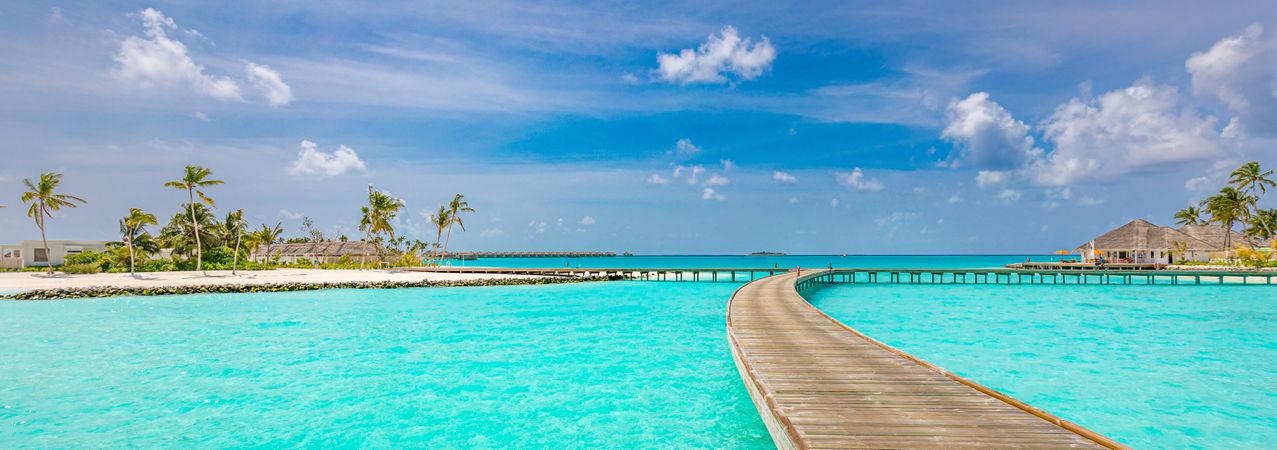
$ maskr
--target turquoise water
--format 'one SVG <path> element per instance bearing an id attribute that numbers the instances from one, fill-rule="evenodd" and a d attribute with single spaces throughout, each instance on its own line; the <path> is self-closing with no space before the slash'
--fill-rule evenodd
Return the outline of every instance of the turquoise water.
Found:
<path id="1" fill-rule="evenodd" d="M 737 284 L 616 282 L 544 286 L 325 291 L 0 303 L 0 448 L 231 447 L 363 447 L 504 448 L 508 447 L 671 448 L 767 448 L 772 444 L 731 362 L 724 335 L 724 306 Z"/>
<path id="2" fill-rule="evenodd" d="M 1176 286 L 834 285 L 806 294 L 813 304 L 832 316 L 888 344 L 1137 448 L 1273 448 L 1277 435 L 1277 290 L 1261 286 Z"/>
<path id="3" fill-rule="evenodd" d="M 1035 261 L 1058 261 L 1060 256 L 1029 255 L 847 255 L 742 256 L 736 255 L 670 256 L 643 256 L 626 257 L 548 258 L 486 258 L 469 261 L 452 261 L 455 265 L 520 268 L 555 268 L 559 267 L 588 268 L 769 268 L 773 267 L 788 268 L 799 267 L 816 268 L 829 267 L 893 268 L 914 267 L 947 268 L 977 268 L 998 267 L 1028 259 Z"/>

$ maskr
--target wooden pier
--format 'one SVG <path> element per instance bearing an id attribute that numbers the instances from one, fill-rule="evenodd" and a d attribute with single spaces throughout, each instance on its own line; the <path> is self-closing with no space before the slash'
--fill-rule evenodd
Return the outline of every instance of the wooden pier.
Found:
<path id="1" fill-rule="evenodd" d="M 819 271 L 801 276 L 791 272 L 754 281 L 739 289 L 728 304 L 727 331 L 731 352 L 747 388 L 779 449 L 843 448 L 1125 448 L 1121 444 L 890 347 L 864 335 L 818 311 L 798 294 L 798 287 L 839 272 Z"/>
<path id="2" fill-rule="evenodd" d="M 1082 285 L 1209 285 L 1272 285 L 1277 272 L 1237 271 L 1127 270 L 1081 269 L 1045 270 L 999 268 L 971 269 L 956 268 L 934 269 L 863 268 L 826 270 L 819 277 L 804 277 L 802 289 L 808 284 L 848 283 L 855 284 L 979 284 L 1048 285 L 1059 284 Z"/>

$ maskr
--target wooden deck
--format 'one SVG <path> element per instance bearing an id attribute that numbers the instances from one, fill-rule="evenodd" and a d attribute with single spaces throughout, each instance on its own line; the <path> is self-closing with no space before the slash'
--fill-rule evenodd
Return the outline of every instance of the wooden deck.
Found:
<path id="1" fill-rule="evenodd" d="M 728 305 L 727 329 L 731 352 L 754 402 L 779 448 L 1125 448 L 1121 444 L 910 356 L 863 335 L 820 312 L 800 296 L 795 288 L 798 282 L 819 276 L 820 272 L 805 273 L 801 281 L 794 272 L 773 276 L 749 283 L 737 291 Z"/>

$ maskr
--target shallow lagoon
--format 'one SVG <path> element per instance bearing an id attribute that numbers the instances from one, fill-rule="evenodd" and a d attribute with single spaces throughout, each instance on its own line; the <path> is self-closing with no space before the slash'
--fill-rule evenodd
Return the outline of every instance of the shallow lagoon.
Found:
<path id="1" fill-rule="evenodd" d="M 833 317 L 885 343 L 1137 448 L 1271 448 L 1277 437 L 1277 291 L 1267 286 L 1180 286 L 835 285 L 807 293 L 812 303 Z"/>
<path id="2" fill-rule="evenodd" d="M 628 282 L 541 286 L 328 291 L 0 303 L 0 440 L 6 447 L 57 448 L 140 446 L 217 447 L 267 446 L 594 447 L 766 448 L 772 444 L 740 381 L 726 348 L 723 315 L 735 284 Z"/>

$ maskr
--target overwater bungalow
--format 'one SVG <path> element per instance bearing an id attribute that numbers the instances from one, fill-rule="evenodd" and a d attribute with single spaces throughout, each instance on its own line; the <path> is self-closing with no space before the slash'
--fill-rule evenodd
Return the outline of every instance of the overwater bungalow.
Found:
<path id="1" fill-rule="evenodd" d="M 1192 225 L 1177 229 L 1156 225 L 1142 219 L 1137 219 L 1101 235 L 1075 249 L 1088 263 L 1100 258 L 1113 263 L 1162 264 L 1172 264 L 1189 261 L 1208 262 L 1223 255 L 1227 248 L 1224 244 L 1224 231 L 1221 227 L 1206 225 Z M 1237 233 L 1233 233 L 1235 244 L 1249 241 Z"/>

